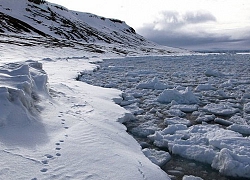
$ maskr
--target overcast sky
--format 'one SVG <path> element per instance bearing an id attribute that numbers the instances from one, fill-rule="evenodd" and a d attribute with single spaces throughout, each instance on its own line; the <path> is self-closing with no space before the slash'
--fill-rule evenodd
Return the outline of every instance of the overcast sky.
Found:
<path id="1" fill-rule="evenodd" d="M 160 44 L 176 47 L 180 47 L 195 50 L 233 49 L 250 49 L 250 0 L 104 0 L 49 0 L 47 1 L 62 5 L 70 9 L 84 12 L 88 12 L 109 18 L 114 18 L 122 20 L 135 29 L 138 33 L 151 40 Z"/>

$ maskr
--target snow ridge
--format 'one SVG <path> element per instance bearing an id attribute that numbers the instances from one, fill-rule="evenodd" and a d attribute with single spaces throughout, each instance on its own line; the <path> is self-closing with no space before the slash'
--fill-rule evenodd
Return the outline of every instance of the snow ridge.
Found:
<path id="1" fill-rule="evenodd" d="M 26 61 L 24 64 L 20 63 L 10 63 L 0 67 L 0 95 L 1 103 L 5 106 L 1 106 L 0 113 L 1 114 L 0 121 L 0 126 L 9 125 L 21 125 L 28 124 L 35 119 L 33 116 L 35 113 L 36 115 L 39 110 L 36 104 L 40 100 L 40 96 L 48 95 L 47 86 L 46 88 L 47 81 L 47 77 L 46 73 L 42 69 L 42 64 L 38 62 L 34 61 Z"/>

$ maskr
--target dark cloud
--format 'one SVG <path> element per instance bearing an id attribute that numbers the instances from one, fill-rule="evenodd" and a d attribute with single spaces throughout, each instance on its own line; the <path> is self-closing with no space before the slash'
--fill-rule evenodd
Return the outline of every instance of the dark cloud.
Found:
<path id="1" fill-rule="evenodd" d="M 204 29 L 204 24 L 209 23 L 216 23 L 216 19 L 211 13 L 199 11 L 195 12 L 189 12 L 182 14 L 172 11 L 165 11 L 167 12 L 162 12 L 160 17 L 154 22 L 150 24 L 146 24 L 141 28 L 136 31 L 141 34 L 147 38 L 159 44 L 175 47 L 180 47 L 194 50 L 215 49 L 245 49 L 250 47 L 250 42 L 249 37 L 245 38 L 234 38 L 227 33 L 219 32 L 221 33 L 215 33 L 209 32 L 209 29 Z"/>

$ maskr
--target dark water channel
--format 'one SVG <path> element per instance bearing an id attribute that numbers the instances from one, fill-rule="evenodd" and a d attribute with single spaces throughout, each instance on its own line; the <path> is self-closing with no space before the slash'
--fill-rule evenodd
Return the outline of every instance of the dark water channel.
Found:
<path id="1" fill-rule="evenodd" d="M 168 151 L 167 149 L 160 149 L 153 144 L 146 136 L 165 128 L 164 119 L 173 116 L 165 112 L 171 107 L 167 104 L 162 104 L 154 100 L 163 90 L 159 89 L 141 88 L 137 88 L 138 83 L 156 78 L 170 87 L 174 87 L 178 86 L 195 88 L 200 83 L 204 83 L 208 81 L 208 79 L 204 74 L 204 68 L 208 67 L 219 66 L 210 62 L 205 59 L 208 58 L 212 59 L 216 56 L 205 57 L 207 56 L 181 56 L 179 57 L 140 57 L 119 59 L 105 60 L 102 62 L 96 62 L 98 68 L 92 72 L 82 72 L 78 79 L 89 84 L 109 88 L 115 88 L 124 92 L 122 97 L 128 101 L 121 106 L 130 111 L 135 115 L 135 119 L 132 120 L 125 123 L 129 133 L 141 144 L 142 148 L 155 148 L 153 149 Z M 171 155 L 171 160 L 162 167 L 161 168 L 170 175 L 171 179 L 181 180 L 184 175 L 192 175 L 200 177 L 206 180 L 228 180 L 239 179 L 222 176 L 217 170 L 212 169 L 210 165 L 189 160 L 176 155 Z M 208 96 L 204 96 L 204 101 L 212 102 L 217 100 L 216 97 L 212 97 Z M 186 114 L 185 118 L 189 119 L 193 123 L 195 118 L 190 114 Z"/>

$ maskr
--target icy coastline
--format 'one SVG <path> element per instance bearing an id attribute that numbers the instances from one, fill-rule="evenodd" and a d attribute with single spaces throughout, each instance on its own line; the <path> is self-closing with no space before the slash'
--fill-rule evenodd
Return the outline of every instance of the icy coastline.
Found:
<path id="1" fill-rule="evenodd" d="M 248 107 L 249 103 L 249 76 L 248 72 L 249 56 L 235 55 L 225 55 L 194 56 L 170 57 L 144 57 L 110 60 L 106 60 L 102 63 L 98 63 L 99 66 L 98 71 L 91 73 L 83 73 L 81 80 L 94 85 L 105 87 L 106 84 L 112 84 L 112 87 L 117 88 L 123 91 L 122 99 L 117 103 L 134 114 L 135 118 L 130 121 L 125 123 L 128 128 L 130 133 L 139 140 L 143 138 L 145 142 L 140 142 L 143 148 L 151 147 L 148 140 L 160 149 L 167 149 L 172 154 L 176 154 L 185 158 L 209 164 L 213 168 L 217 170 L 223 175 L 235 177 L 250 178 L 249 169 L 249 115 Z M 164 160 L 161 153 L 151 152 L 146 148 L 145 153 L 154 163 L 159 165 Z"/>

